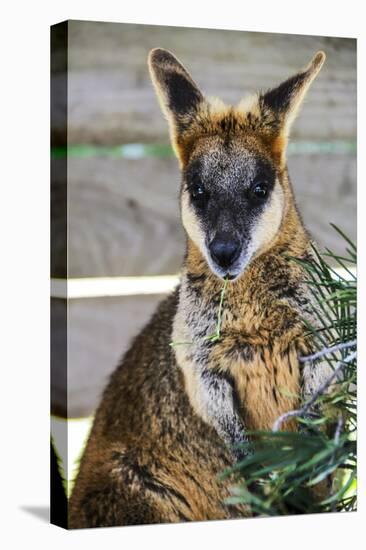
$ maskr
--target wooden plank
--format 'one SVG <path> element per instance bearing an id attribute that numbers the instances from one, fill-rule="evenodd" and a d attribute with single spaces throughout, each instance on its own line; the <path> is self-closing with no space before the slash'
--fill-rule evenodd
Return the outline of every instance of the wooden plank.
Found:
<path id="1" fill-rule="evenodd" d="M 69 301 L 68 310 L 67 393 L 67 403 L 68 411 L 65 410 L 66 396 L 65 380 L 64 323 L 57 323 L 57 317 L 61 322 L 65 316 L 66 300 L 52 298 L 52 311 L 56 320 L 52 336 L 53 340 L 54 357 L 51 396 L 51 409 L 54 415 L 72 417 L 87 416 L 94 412 L 109 376 L 114 369 L 133 338 L 150 318 L 162 296 L 141 296 L 140 297 L 77 299 Z"/>
<path id="2" fill-rule="evenodd" d="M 66 300 L 56 299 L 52 298 L 50 311 L 51 317 L 50 351 L 51 369 L 51 413 L 60 416 L 67 416 L 67 389 L 68 385 L 67 378 L 67 340 L 68 336 L 67 331 L 67 304 Z"/>
<path id="3" fill-rule="evenodd" d="M 179 174 L 176 159 L 112 160 L 69 159 L 69 277 L 168 274 L 176 272 L 181 264 L 184 252 L 184 236 L 180 221 L 178 198 Z"/>
<path id="4" fill-rule="evenodd" d="M 51 109 L 51 128 L 58 128 L 58 134 L 51 132 L 51 148 L 58 144 L 67 147 L 67 113 L 68 109 L 67 94 L 67 62 L 68 26 L 67 21 L 51 27 L 50 56 L 51 65 L 50 69 L 51 97 L 50 105 Z M 63 277 L 67 277 L 67 186 L 60 187 L 57 182 L 67 182 L 67 158 L 63 158 L 56 164 L 51 162 L 51 206 L 50 210 L 51 218 L 51 260 L 52 272 L 57 263 L 57 272 Z"/>
<path id="5" fill-rule="evenodd" d="M 151 158 L 138 160 L 116 159 L 73 159 L 68 160 L 69 190 L 69 234 L 68 247 L 69 277 L 87 277 L 157 275 L 174 274 L 180 269 L 185 249 L 185 237 L 181 226 L 178 202 L 178 193 L 180 177 L 175 159 L 165 159 Z M 351 155 L 324 154 L 320 155 L 292 155 L 289 160 L 289 170 L 294 183 L 295 195 L 306 224 L 320 245 L 328 246 L 338 252 L 342 250 L 341 243 L 335 231 L 329 226 L 329 222 L 337 223 L 353 239 L 356 235 L 356 158 Z M 62 203 L 64 184 L 56 179 L 54 185 L 54 218 L 51 222 L 56 226 L 63 221 L 63 208 L 57 209 L 57 196 Z M 52 277 L 63 277 L 63 239 L 54 244 L 59 247 L 53 255 Z"/>
<path id="6" fill-rule="evenodd" d="M 295 155 L 289 158 L 289 172 L 292 179 L 296 200 L 306 226 L 315 240 L 321 248 L 328 247 L 335 252 L 344 254 L 345 243 L 330 225 L 331 222 L 336 225 L 346 233 L 351 239 L 356 240 L 357 226 L 357 188 L 356 157 L 351 155 Z"/>
<path id="7" fill-rule="evenodd" d="M 327 139 L 344 138 L 355 139 L 356 127 L 356 40 L 352 39 L 201 29 L 91 22 L 71 21 L 69 25 L 69 75 L 68 86 L 69 116 L 68 135 L 69 143 L 89 143 L 110 144 L 134 142 L 167 142 L 167 126 L 160 112 L 149 77 L 146 61 L 149 50 L 154 47 L 164 47 L 174 52 L 190 70 L 194 78 L 207 95 L 218 95 L 228 102 L 235 103 L 246 94 L 275 85 L 303 67 L 317 50 L 322 49 L 327 53 L 327 62 L 313 86 L 302 112 L 294 128 L 293 136 L 305 139 Z"/>

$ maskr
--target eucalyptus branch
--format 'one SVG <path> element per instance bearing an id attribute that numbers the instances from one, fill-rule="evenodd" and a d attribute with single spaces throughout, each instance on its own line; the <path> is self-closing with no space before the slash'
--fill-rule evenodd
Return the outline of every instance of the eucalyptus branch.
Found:
<path id="1" fill-rule="evenodd" d="M 344 367 L 345 364 L 349 363 L 355 359 L 357 355 L 356 351 L 349 355 L 344 359 L 338 362 L 334 370 L 330 376 L 319 386 L 317 390 L 313 395 L 300 409 L 289 411 L 279 416 L 273 425 L 272 430 L 273 432 L 277 432 L 280 428 L 283 423 L 289 418 L 296 416 L 304 416 L 316 401 L 320 395 L 322 395 Z"/>
<path id="2" fill-rule="evenodd" d="M 335 445 L 338 445 L 340 436 L 344 423 L 344 421 L 342 415 L 340 414 L 338 418 L 337 424 L 334 436 L 334 441 Z"/>
<path id="3" fill-rule="evenodd" d="M 316 321 L 316 327 L 305 320 L 306 336 L 314 336 L 317 347 L 299 359 L 300 366 L 309 365 L 310 371 L 319 369 L 322 377 L 310 394 L 303 396 L 296 409 L 292 410 L 273 420 L 272 431 L 257 432 L 258 444 L 254 443 L 253 456 L 233 468 L 232 473 L 238 474 L 243 483 L 237 487 L 238 491 L 235 502 L 249 506 L 254 515 L 279 515 L 292 513 L 294 507 L 303 513 L 355 510 L 357 505 L 356 488 L 357 475 L 356 414 L 356 377 L 357 351 L 356 336 L 357 318 L 356 273 L 348 280 L 349 273 L 337 269 L 356 265 L 357 258 L 355 245 L 337 229 L 347 242 L 346 253 L 342 256 L 328 252 L 326 257 L 331 258 L 331 266 L 316 249 L 307 258 L 289 258 L 301 265 L 304 275 L 304 284 L 308 285 L 312 312 Z M 287 431 L 287 419 L 292 417 L 298 422 L 305 425 L 304 430 Z M 321 494 L 312 490 L 318 486 Z M 323 366 L 332 370 L 323 372 Z"/>
<path id="4" fill-rule="evenodd" d="M 321 350 L 320 351 L 308 356 L 303 356 L 298 359 L 301 363 L 313 360 L 315 360 L 324 356 L 330 353 L 332 353 L 345 349 L 351 348 L 356 346 L 357 342 L 356 340 L 351 340 L 353 341 L 341 343 Z"/>

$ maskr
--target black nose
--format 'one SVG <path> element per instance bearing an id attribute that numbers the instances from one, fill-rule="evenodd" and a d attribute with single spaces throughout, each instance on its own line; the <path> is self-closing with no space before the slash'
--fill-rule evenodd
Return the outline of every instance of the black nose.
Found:
<path id="1" fill-rule="evenodd" d="M 228 268 L 238 257 L 240 253 L 240 244 L 229 234 L 222 233 L 217 235 L 212 241 L 209 246 L 210 252 L 212 257 L 218 265 L 224 268 Z"/>

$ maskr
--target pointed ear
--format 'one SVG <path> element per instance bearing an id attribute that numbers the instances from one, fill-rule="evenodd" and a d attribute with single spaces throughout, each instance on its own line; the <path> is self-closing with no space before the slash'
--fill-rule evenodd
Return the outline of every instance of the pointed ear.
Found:
<path id="1" fill-rule="evenodd" d="M 189 125 L 197 111 L 200 104 L 204 102 L 204 98 L 197 86 L 187 71 L 179 61 L 167 50 L 156 48 L 151 51 L 148 58 L 148 63 L 151 77 L 162 109 L 168 120 L 170 127 L 174 145 L 179 136 Z"/>
<path id="2" fill-rule="evenodd" d="M 311 84 L 320 70 L 324 62 L 326 57 L 324 52 L 318 51 L 308 66 L 302 71 L 285 81 L 276 88 L 270 90 L 260 96 L 260 101 L 261 111 L 265 118 L 275 122 L 274 126 L 277 127 L 276 135 L 272 145 L 274 153 L 279 155 L 284 160 L 287 141 L 291 126 L 297 114 L 305 96 Z"/>

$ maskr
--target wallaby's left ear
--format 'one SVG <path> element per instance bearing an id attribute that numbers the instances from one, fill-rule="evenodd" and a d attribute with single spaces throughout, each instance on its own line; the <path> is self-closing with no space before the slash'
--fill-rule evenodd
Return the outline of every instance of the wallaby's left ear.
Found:
<path id="1" fill-rule="evenodd" d="M 320 70 L 324 62 L 326 57 L 324 52 L 318 51 L 315 55 L 307 67 L 302 71 L 287 80 L 275 88 L 261 95 L 259 99 L 262 113 L 265 115 L 269 111 L 277 122 L 278 128 L 277 127 L 278 134 L 273 144 L 274 152 L 283 156 L 286 148 L 288 135 L 292 124 L 299 110 L 308 89 Z"/>
<path id="2" fill-rule="evenodd" d="M 173 144 L 175 145 L 178 137 L 189 125 L 200 106 L 204 102 L 204 98 L 202 94 L 188 72 L 172 53 L 164 49 L 156 48 L 151 51 L 148 58 L 148 63 L 152 81 L 154 85 L 161 107 L 169 122 Z"/>

